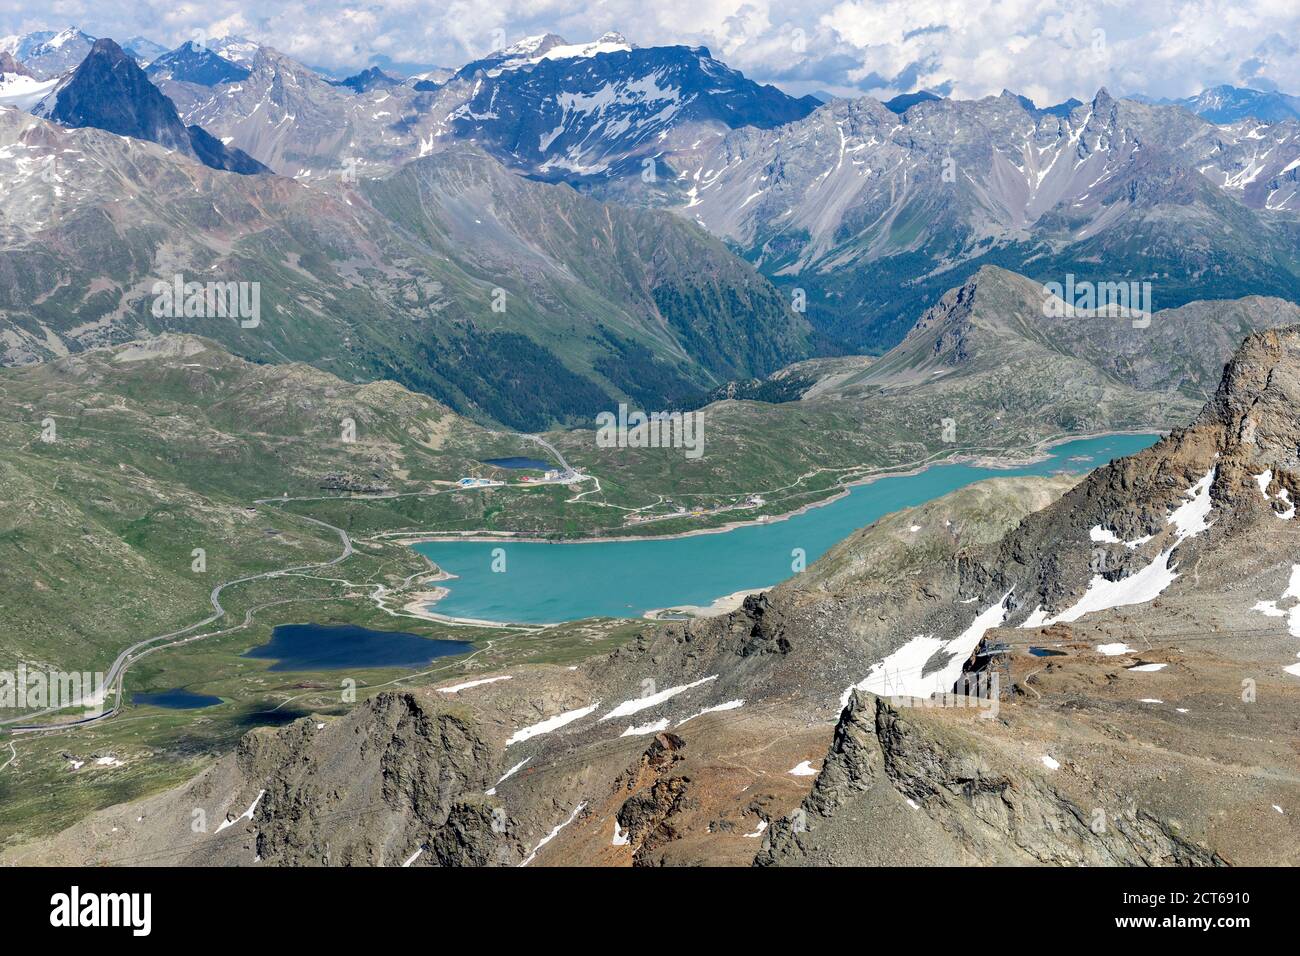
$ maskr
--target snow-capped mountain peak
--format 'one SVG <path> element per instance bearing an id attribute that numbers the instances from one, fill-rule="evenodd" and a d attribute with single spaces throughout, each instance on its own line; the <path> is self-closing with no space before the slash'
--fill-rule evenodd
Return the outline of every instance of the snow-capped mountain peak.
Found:
<path id="1" fill-rule="evenodd" d="M 1300 97 L 1275 90 L 1266 91 L 1221 84 L 1201 90 L 1198 94 L 1177 99 L 1155 98 L 1134 94 L 1131 98 L 1145 103 L 1182 106 L 1212 123 L 1226 125 L 1245 119 L 1269 121 L 1300 120 Z"/>
<path id="2" fill-rule="evenodd" d="M 208 42 L 208 49 L 224 59 L 246 66 L 252 62 L 261 48 L 259 44 L 240 36 L 230 35 Z"/>
<path id="3" fill-rule="evenodd" d="M 89 51 L 96 38 L 75 27 L 71 26 L 59 31 L 39 31 L 23 35 L 10 36 L 0 40 L 0 50 L 7 52 L 22 63 L 39 79 L 46 79 L 64 74 L 76 67 Z"/>
<path id="4" fill-rule="evenodd" d="M 526 37 L 495 53 L 491 56 L 510 57 L 526 57 L 537 56 L 556 46 L 567 45 L 568 41 L 556 34 L 548 33 Z"/>
<path id="5" fill-rule="evenodd" d="M 560 35 L 550 33 L 523 38 L 510 46 L 464 68 L 463 72 L 484 68 L 490 75 L 497 75 L 500 71 L 531 67 L 545 60 L 567 60 L 588 58 L 610 53 L 631 52 L 632 46 L 621 33 L 607 32 L 595 40 L 583 43 L 571 43 Z"/>
<path id="6" fill-rule="evenodd" d="M 78 29 L 74 27 L 68 27 L 58 33 L 47 42 L 45 46 L 50 49 L 57 49 L 61 48 L 66 44 L 75 40 L 79 37 L 86 37 L 87 35 L 83 33 Z"/>

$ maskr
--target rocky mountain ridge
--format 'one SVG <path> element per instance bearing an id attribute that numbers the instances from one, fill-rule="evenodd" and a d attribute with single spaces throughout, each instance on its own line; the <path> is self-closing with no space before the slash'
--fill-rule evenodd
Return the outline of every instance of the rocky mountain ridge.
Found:
<path id="1" fill-rule="evenodd" d="M 1151 106 L 1112 97 L 1104 90 L 1063 116 L 1031 110 L 1013 93 L 974 101 L 924 100 L 898 115 L 871 99 L 835 101 L 778 130 L 737 130 L 668 157 L 683 213 L 731 243 L 781 284 L 805 289 L 814 323 L 859 345 L 893 345 L 906 331 L 909 317 L 984 263 L 1013 268 L 1041 281 L 1065 282 L 1067 274 L 1094 281 L 1150 281 L 1168 307 L 1197 298 L 1234 297 L 1249 292 L 1295 298 L 1300 266 L 1292 253 L 1300 199 L 1300 126 L 1293 121 L 1215 126 L 1177 107 Z M 845 324 L 865 312 L 872 317 L 865 327 Z"/>

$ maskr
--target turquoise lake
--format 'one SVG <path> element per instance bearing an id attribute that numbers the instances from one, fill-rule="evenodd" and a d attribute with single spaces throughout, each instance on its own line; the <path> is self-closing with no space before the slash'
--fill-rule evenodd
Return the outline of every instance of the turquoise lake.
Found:
<path id="1" fill-rule="evenodd" d="M 1045 460 L 1016 468 L 992 468 L 961 464 L 936 465 L 916 475 L 887 477 L 849 488 L 846 496 L 788 519 L 741 527 L 727 532 L 662 539 L 578 543 L 449 541 L 419 543 L 415 548 L 457 579 L 444 582 L 451 592 L 430 609 L 442 615 L 491 621 L 533 624 L 554 623 L 591 617 L 638 617 L 648 610 L 687 605 L 705 605 L 736 591 L 772 586 L 792 575 L 793 549 L 803 549 L 808 565 L 849 534 L 887 514 L 928 501 L 976 481 L 994 477 L 1084 472 L 1152 445 L 1159 435 L 1110 435 L 1057 444 Z M 493 571 L 495 549 L 504 549 L 505 571 Z"/>

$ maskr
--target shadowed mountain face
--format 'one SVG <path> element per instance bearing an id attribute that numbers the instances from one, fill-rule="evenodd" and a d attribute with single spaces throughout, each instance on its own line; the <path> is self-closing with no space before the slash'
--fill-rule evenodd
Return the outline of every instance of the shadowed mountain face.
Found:
<path id="1" fill-rule="evenodd" d="M 146 140 L 178 152 L 213 168 L 245 174 L 269 172 L 265 167 L 238 149 L 228 148 L 197 126 L 184 126 L 172 102 L 158 90 L 131 57 L 110 39 L 99 39 L 66 83 L 59 87 L 48 109 L 41 111 L 51 119 L 71 128 L 92 127 L 123 136 Z"/>
<path id="2" fill-rule="evenodd" d="M 711 57 L 708 49 L 681 47 L 631 48 L 616 35 L 607 52 L 562 59 L 563 41 L 550 36 L 534 50 L 502 54 L 464 67 L 455 78 L 463 83 L 474 82 L 472 93 L 450 116 L 456 136 L 483 142 L 506 162 L 551 178 L 613 177 L 642 170 L 642 159 L 662 152 L 662 135 L 680 126 L 703 124 L 731 128 L 747 126 L 769 129 L 805 117 L 820 104 L 809 96 L 797 100 L 770 86 L 760 86 Z"/>
<path id="3" fill-rule="evenodd" d="M 155 83 L 167 79 L 210 87 L 236 82 L 247 78 L 250 74 L 248 70 L 220 56 L 208 48 L 199 46 L 190 40 L 175 50 L 159 55 L 147 68 L 146 73 Z"/>
<path id="4" fill-rule="evenodd" d="M 357 93 L 364 93 L 374 89 L 385 89 L 402 84 L 402 79 L 390 76 L 377 67 L 373 67 L 336 82 L 331 81 L 331 85 L 350 89 Z"/>

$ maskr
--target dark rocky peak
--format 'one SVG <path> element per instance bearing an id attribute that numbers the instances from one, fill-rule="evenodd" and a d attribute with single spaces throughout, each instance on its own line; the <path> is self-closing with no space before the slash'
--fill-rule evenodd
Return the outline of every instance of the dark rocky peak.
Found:
<path id="1" fill-rule="evenodd" d="M 113 40 L 105 38 L 96 41 L 89 53 L 59 92 L 49 118 L 73 128 L 94 127 L 119 135 L 148 140 L 173 150 L 190 153 L 189 136 L 171 101 L 156 88 L 135 62 Z"/>
<path id="2" fill-rule="evenodd" d="M 146 70 L 149 77 L 162 77 L 209 87 L 240 81 L 251 75 L 249 70 L 223 57 L 206 47 L 188 41 L 176 49 L 158 57 Z"/>
<path id="3" fill-rule="evenodd" d="M 885 108 L 896 114 L 902 114 L 915 105 L 922 102 L 942 99 L 937 95 L 924 90 L 916 92 L 897 95 L 884 103 Z"/>
<path id="4" fill-rule="evenodd" d="M 403 82 L 400 78 L 389 75 L 376 66 L 362 71 L 339 81 L 329 81 L 332 86 L 350 89 L 357 93 L 364 93 L 374 89 L 384 89 L 399 85 Z"/>
<path id="5" fill-rule="evenodd" d="M 47 118 L 73 128 L 92 127 L 123 136 L 150 141 L 190 157 L 211 167 L 245 174 L 267 172 L 266 168 L 243 152 L 226 146 L 197 126 L 186 126 L 181 120 L 173 102 L 154 85 L 132 57 L 112 40 L 105 38 L 96 41 L 88 55 L 59 91 Z"/>

